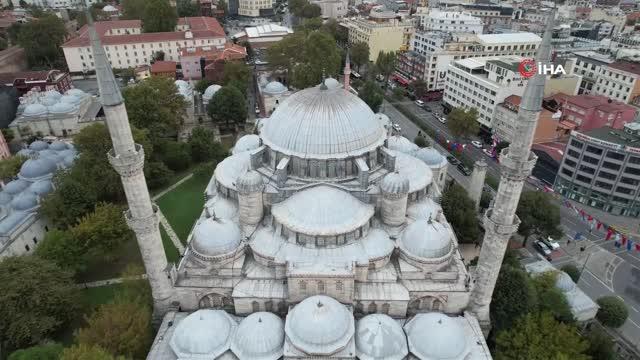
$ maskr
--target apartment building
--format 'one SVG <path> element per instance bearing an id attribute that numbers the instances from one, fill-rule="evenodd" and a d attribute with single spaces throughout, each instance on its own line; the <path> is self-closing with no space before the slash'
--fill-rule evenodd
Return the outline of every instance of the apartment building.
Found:
<path id="1" fill-rule="evenodd" d="M 445 88 L 445 81 L 450 64 L 455 61 L 468 58 L 498 56 L 518 56 L 530 58 L 534 57 L 541 40 L 539 36 L 532 33 L 488 34 L 454 34 L 446 32 L 422 31 L 413 35 L 410 48 L 416 55 L 411 57 L 413 63 L 402 65 L 402 61 L 398 61 L 397 71 L 410 79 L 424 79 L 430 91 L 441 90 Z M 416 62 L 421 62 L 420 67 Z"/>
<path id="2" fill-rule="evenodd" d="M 499 29 L 510 29 L 514 14 L 514 8 L 510 6 L 491 4 L 477 4 L 465 4 L 462 6 L 465 11 L 466 12 L 473 16 L 481 18 L 484 25 L 484 33 L 492 33 Z"/>
<path id="3" fill-rule="evenodd" d="M 521 100 L 521 96 L 515 95 L 510 95 L 497 105 L 494 112 L 494 117 L 492 131 L 499 141 L 506 141 L 510 143 L 519 135 L 516 133 L 517 117 Z M 543 108 L 536 126 L 533 143 L 541 143 L 554 141 L 568 134 L 571 129 L 571 127 L 561 121 L 559 114 Z"/>
<path id="4" fill-rule="evenodd" d="M 321 16 L 326 19 L 329 18 L 341 18 L 347 15 L 348 9 L 348 0 L 311 0 L 311 3 L 318 5 L 321 9 Z"/>
<path id="5" fill-rule="evenodd" d="M 484 25 L 479 17 L 472 16 L 467 13 L 459 11 L 444 11 L 436 9 L 431 10 L 423 13 L 415 13 L 420 20 L 420 26 L 423 30 L 434 31 L 444 31 L 456 33 L 467 33 L 482 34 Z"/>
<path id="6" fill-rule="evenodd" d="M 620 60 L 601 67 L 593 91 L 594 94 L 603 95 L 619 101 L 637 106 L 640 106 L 640 63 L 623 60 Z"/>
<path id="7" fill-rule="evenodd" d="M 390 12 L 378 12 L 372 11 L 367 19 L 362 18 L 346 19 L 342 22 L 342 26 L 346 27 L 348 31 L 348 40 L 350 44 L 361 42 L 367 43 L 370 50 L 370 60 L 375 62 L 380 51 L 393 51 L 408 50 L 410 40 L 414 30 L 414 24 L 410 21 L 402 21 L 397 14 Z"/>
<path id="8" fill-rule="evenodd" d="M 215 18 L 207 17 L 187 17 L 178 19 L 178 24 L 175 32 L 143 33 L 140 20 L 123 20 L 96 22 L 96 30 L 111 64 L 112 68 L 133 68 L 150 63 L 154 53 L 161 51 L 165 54 L 165 61 L 180 61 L 181 49 L 188 47 L 207 46 L 223 48 L 226 41 L 224 30 Z M 71 39 L 62 45 L 68 68 L 70 73 L 83 73 L 93 71 L 94 65 L 88 30 L 86 25 L 79 30 L 79 36 Z"/>
<path id="9" fill-rule="evenodd" d="M 637 111 L 636 107 L 599 95 L 577 95 L 573 96 L 559 93 L 545 99 L 545 107 L 561 112 L 562 120 L 572 125 L 572 130 L 577 130 L 583 132 L 605 127 L 609 127 L 615 129 L 621 129 L 628 123 L 634 121 Z"/>
<path id="10" fill-rule="evenodd" d="M 253 17 L 257 17 L 268 16 L 273 15 L 273 8 L 274 0 L 238 0 L 238 5 L 237 14 L 243 16 Z"/>
<path id="11" fill-rule="evenodd" d="M 582 79 L 578 93 L 579 94 L 590 94 L 593 90 L 595 84 L 599 73 L 602 67 L 612 63 L 614 60 L 609 55 L 593 51 L 580 51 L 572 53 L 575 57 L 575 65 L 573 71 L 576 75 L 581 75 Z"/>
<path id="12" fill-rule="evenodd" d="M 634 122 L 625 125 L 623 129 L 614 129 L 605 127 L 585 132 L 572 131 L 570 139 L 565 150 L 561 165 L 553 188 L 562 195 L 570 199 L 613 214 L 636 217 L 640 215 L 640 123 Z"/>

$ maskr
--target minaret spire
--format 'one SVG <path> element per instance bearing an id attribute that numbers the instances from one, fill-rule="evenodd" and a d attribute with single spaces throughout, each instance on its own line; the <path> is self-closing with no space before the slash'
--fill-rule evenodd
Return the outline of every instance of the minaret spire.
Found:
<path id="1" fill-rule="evenodd" d="M 537 158 L 530 150 L 541 109 L 546 76 L 541 74 L 536 74 L 528 80 L 521 102 L 516 123 L 516 133 L 521 134 L 500 154 L 501 172 L 501 178 L 493 207 L 486 212 L 484 218 L 485 235 L 475 274 L 474 284 L 469 305 L 469 309 L 478 319 L 486 336 L 490 328 L 490 319 L 489 315 L 491 299 L 509 239 L 516 231 L 520 222 L 515 214 L 525 179 L 530 175 Z M 551 48 L 551 34 L 553 27 L 556 10 L 552 10 L 536 58 L 537 63 L 547 64 L 550 58 Z"/>
<path id="2" fill-rule="evenodd" d="M 344 73 L 344 78 L 343 80 L 344 84 L 344 88 L 346 91 L 350 91 L 350 73 L 351 75 L 350 58 L 349 49 L 347 48 L 346 58 L 345 62 Z"/>
<path id="3" fill-rule="evenodd" d="M 100 96 L 105 114 L 107 127 L 114 147 L 107 154 L 108 160 L 120 176 L 128 203 L 129 208 L 124 214 L 127 223 L 134 232 L 141 252 L 148 280 L 151 287 L 154 306 L 154 315 L 157 320 L 168 310 L 173 289 L 168 271 L 168 266 L 158 225 L 157 207 L 152 204 L 143 171 L 144 161 L 144 150 L 142 146 L 134 142 L 123 98 L 102 45 L 89 10 L 85 9 L 89 27 L 89 32 Z"/>

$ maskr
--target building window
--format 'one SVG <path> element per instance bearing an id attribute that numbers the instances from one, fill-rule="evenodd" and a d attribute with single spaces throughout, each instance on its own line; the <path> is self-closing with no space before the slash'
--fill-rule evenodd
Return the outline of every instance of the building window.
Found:
<path id="1" fill-rule="evenodd" d="M 34 237 L 33 240 L 34 244 L 37 244 L 38 242 L 37 237 Z"/>
<path id="2" fill-rule="evenodd" d="M 622 194 L 632 194 L 634 191 L 635 190 L 627 188 L 619 186 L 617 186 L 615 191 Z"/>
<path id="3" fill-rule="evenodd" d="M 626 184 L 636 186 L 639 184 L 640 184 L 640 180 L 638 180 L 626 177 L 623 176 L 620 180 L 620 182 Z"/>
<path id="4" fill-rule="evenodd" d="M 582 161 L 588 163 L 597 165 L 599 163 L 599 159 L 592 157 L 591 157 L 587 155 L 583 155 Z"/>
<path id="5" fill-rule="evenodd" d="M 47 233 L 49 230 L 48 226 L 45 226 L 44 228 Z"/>
<path id="6" fill-rule="evenodd" d="M 604 161 L 602 165 L 603 169 L 604 168 L 615 170 L 619 170 L 621 167 L 620 165 L 616 164 L 606 161 Z"/>
<path id="7" fill-rule="evenodd" d="M 336 290 L 338 291 L 342 291 L 343 289 L 343 282 L 341 281 L 337 281 L 336 284 Z"/>
<path id="8" fill-rule="evenodd" d="M 611 151 L 607 151 L 606 156 L 606 157 L 611 158 L 617 160 L 623 160 L 625 156 L 624 154 L 619 153 Z"/>
<path id="9" fill-rule="evenodd" d="M 577 175 L 576 178 L 576 180 L 589 184 L 591 183 L 591 179 L 588 177 L 581 175 Z"/>
<path id="10" fill-rule="evenodd" d="M 634 156 L 630 157 L 628 161 L 630 162 L 628 163 L 639 164 L 640 164 L 640 157 L 632 157 Z"/>
<path id="11" fill-rule="evenodd" d="M 583 145 L 583 143 L 574 139 L 572 139 L 570 143 L 573 146 L 577 148 L 582 149 Z"/>
<path id="12" fill-rule="evenodd" d="M 321 293 L 325 291 L 325 289 L 324 282 L 322 281 L 317 281 L 317 291 Z"/>
<path id="13" fill-rule="evenodd" d="M 577 159 L 578 157 L 579 159 L 580 155 L 577 151 L 570 149 L 568 151 L 568 155 L 572 157 Z"/>
<path id="14" fill-rule="evenodd" d="M 610 180 L 615 180 L 617 176 L 616 174 L 612 174 L 604 171 L 600 171 L 598 175 L 599 177 Z"/>
<path id="15" fill-rule="evenodd" d="M 562 171 L 563 174 L 568 176 L 569 177 L 573 177 L 573 172 L 566 168 L 563 168 Z"/>
<path id="16" fill-rule="evenodd" d="M 597 148 L 593 146 L 589 145 L 588 147 L 587 145 L 586 151 L 591 153 L 599 155 L 602 154 L 603 150 L 599 148 Z"/>
<path id="17" fill-rule="evenodd" d="M 638 168 L 626 167 L 624 172 L 629 174 L 636 175 L 640 175 L 640 169 Z"/>
<path id="18" fill-rule="evenodd" d="M 574 167 L 576 166 L 576 162 L 572 160 L 568 159 L 565 159 L 565 165 L 572 166 L 570 167 Z"/>
<path id="19" fill-rule="evenodd" d="M 595 184 L 595 186 L 605 189 L 610 190 L 612 187 L 612 185 L 604 182 L 598 181 L 596 181 Z"/>

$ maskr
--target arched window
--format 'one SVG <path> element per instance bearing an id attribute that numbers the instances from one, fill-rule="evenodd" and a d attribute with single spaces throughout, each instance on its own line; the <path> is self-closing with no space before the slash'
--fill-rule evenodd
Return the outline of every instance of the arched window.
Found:
<path id="1" fill-rule="evenodd" d="M 301 291 L 306 291 L 306 281 L 304 280 L 300 280 L 299 283 L 299 287 Z"/>
<path id="2" fill-rule="evenodd" d="M 252 301 L 251 306 L 252 304 L 252 312 L 259 312 L 260 310 L 260 306 L 258 302 L 256 301 Z"/>
<path id="3" fill-rule="evenodd" d="M 273 309 L 273 301 L 271 300 L 269 300 L 265 302 L 265 311 L 273 311 L 276 309 Z"/>
<path id="4" fill-rule="evenodd" d="M 442 311 L 443 309 L 443 303 L 439 300 L 438 299 L 434 299 L 432 305 L 432 310 L 435 311 Z"/>
<path id="5" fill-rule="evenodd" d="M 325 290 L 324 282 L 322 281 L 317 281 L 317 288 L 318 292 L 323 293 Z"/>
<path id="6" fill-rule="evenodd" d="M 362 312 L 363 314 L 364 308 L 364 307 L 362 303 L 361 302 L 357 302 L 356 307 L 356 312 L 361 314 Z"/>
<path id="7" fill-rule="evenodd" d="M 388 303 L 384 303 L 381 308 L 381 312 L 384 314 L 389 314 L 390 306 Z"/>
<path id="8" fill-rule="evenodd" d="M 373 302 L 371 302 L 368 306 L 368 313 L 375 313 L 377 310 L 377 305 Z"/>

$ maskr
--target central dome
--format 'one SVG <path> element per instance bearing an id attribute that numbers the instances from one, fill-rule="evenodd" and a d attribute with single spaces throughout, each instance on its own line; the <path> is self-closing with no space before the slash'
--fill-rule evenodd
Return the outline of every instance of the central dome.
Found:
<path id="1" fill-rule="evenodd" d="M 384 129 L 368 105 L 356 96 L 340 88 L 327 89 L 326 87 L 317 86 L 296 92 L 278 106 L 270 118 L 266 121 L 261 133 L 264 143 L 276 151 L 303 158 L 342 158 L 359 155 L 372 150 L 382 145 L 385 139 L 385 133 Z"/>

